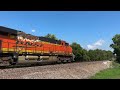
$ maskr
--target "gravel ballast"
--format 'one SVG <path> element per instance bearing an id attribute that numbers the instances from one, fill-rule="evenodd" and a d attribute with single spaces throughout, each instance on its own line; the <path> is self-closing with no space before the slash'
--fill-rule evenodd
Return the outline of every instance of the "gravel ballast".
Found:
<path id="1" fill-rule="evenodd" d="M 4 69 L 0 69 L 0 79 L 87 79 L 91 76 L 93 76 L 93 75 L 101 70 L 109 68 L 111 63 L 110 61 L 96 61 L 94 62 L 82 62 L 72 63 L 62 64 L 50 65 L 40 66 L 28 67 L 14 68 Z"/>

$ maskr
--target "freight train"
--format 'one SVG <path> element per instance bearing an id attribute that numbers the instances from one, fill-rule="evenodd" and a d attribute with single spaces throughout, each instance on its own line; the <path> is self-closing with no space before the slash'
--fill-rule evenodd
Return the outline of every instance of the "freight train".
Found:
<path id="1" fill-rule="evenodd" d="M 19 64 L 20 61 L 26 61 L 28 62 L 33 61 L 40 62 L 38 61 L 49 60 L 59 62 L 70 62 L 74 61 L 74 57 L 75 57 L 73 53 L 72 54 L 72 49 L 69 44 L 65 41 L 61 40 L 56 40 L 49 38 L 31 35 L 32 34 L 28 34 L 20 30 L 17 30 L 2 26 L 0 26 L 0 63 L 9 63 L 9 65 L 14 65 Z"/>

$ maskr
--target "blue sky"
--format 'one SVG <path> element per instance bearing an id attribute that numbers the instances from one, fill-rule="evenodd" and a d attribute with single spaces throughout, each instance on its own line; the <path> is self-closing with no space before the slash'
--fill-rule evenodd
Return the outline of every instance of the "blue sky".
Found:
<path id="1" fill-rule="evenodd" d="M 23 31 L 27 33 L 28 33 L 39 36 L 43 36 L 49 33 L 54 34 L 60 39 L 62 39 L 70 43 L 75 42 L 79 43 L 83 48 L 88 49 L 94 49 L 98 48 L 100 49 L 111 50 L 111 48 L 109 48 L 109 46 L 112 42 L 112 37 L 116 34 L 120 34 L 120 11 L 0 11 L 0 26 L 4 26 L 15 29 Z"/>

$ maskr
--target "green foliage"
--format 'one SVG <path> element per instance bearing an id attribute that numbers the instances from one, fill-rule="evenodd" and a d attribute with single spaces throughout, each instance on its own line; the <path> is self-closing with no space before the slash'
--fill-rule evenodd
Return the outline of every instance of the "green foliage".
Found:
<path id="1" fill-rule="evenodd" d="M 110 69 L 103 70 L 95 74 L 94 76 L 90 77 L 90 79 L 120 79 L 120 64 L 115 62 L 112 63 L 113 68 L 108 68 Z"/>
<path id="2" fill-rule="evenodd" d="M 107 60 L 112 60 L 112 59 L 114 56 L 112 52 L 110 51 L 102 50 L 98 49 L 94 50 L 90 50 L 88 51 L 84 49 L 78 44 L 75 42 L 74 41 L 71 45 L 72 49 L 73 49 L 73 53 L 75 56 L 75 60 L 78 61 L 76 60 L 81 61 L 94 61 Z"/>
<path id="3" fill-rule="evenodd" d="M 83 59 L 82 57 L 83 61 L 90 61 L 90 59 L 89 54 L 87 50 L 83 49 L 82 52 Z"/>
<path id="4" fill-rule="evenodd" d="M 56 40 L 58 40 L 54 34 L 49 34 L 45 35 L 46 38 L 50 38 Z"/>
<path id="5" fill-rule="evenodd" d="M 115 68 L 120 68 L 120 64 L 115 61 L 112 62 L 112 67 Z"/>
<path id="6" fill-rule="evenodd" d="M 96 61 L 101 60 L 109 60 L 113 58 L 113 53 L 111 51 L 101 50 L 99 49 L 95 49 L 97 50 L 90 50 L 88 51 L 89 53 L 90 60 L 98 60 Z"/>
<path id="7" fill-rule="evenodd" d="M 91 77 L 91 79 L 120 79 L 120 68 L 112 68 L 105 70 L 98 73 L 94 76 Z"/>
<path id="8" fill-rule="evenodd" d="M 116 34 L 112 39 L 113 40 L 113 44 L 110 45 L 110 48 L 111 46 L 114 50 L 114 54 L 116 54 L 116 61 L 120 63 L 120 34 Z"/>
<path id="9" fill-rule="evenodd" d="M 75 56 L 75 60 L 77 61 L 78 60 L 82 60 L 82 47 L 78 44 L 75 42 L 74 41 L 71 45 L 72 49 L 73 49 L 73 53 Z"/>

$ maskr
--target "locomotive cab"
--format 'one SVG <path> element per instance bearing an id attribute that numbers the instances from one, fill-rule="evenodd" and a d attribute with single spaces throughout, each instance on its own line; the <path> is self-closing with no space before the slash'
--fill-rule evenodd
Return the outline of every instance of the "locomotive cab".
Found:
<path id="1" fill-rule="evenodd" d="M 13 54 L 16 52 L 16 44 L 17 30 L 15 30 L 8 28 L 0 26 L 0 60 L 4 61 L 3 62 L 7 60 L 8 62 L 9 60 L 13 65 L 14 59 L 17 57 Z M 12 59 L 13 61 L 12 63 L 11 61 Z"/>

